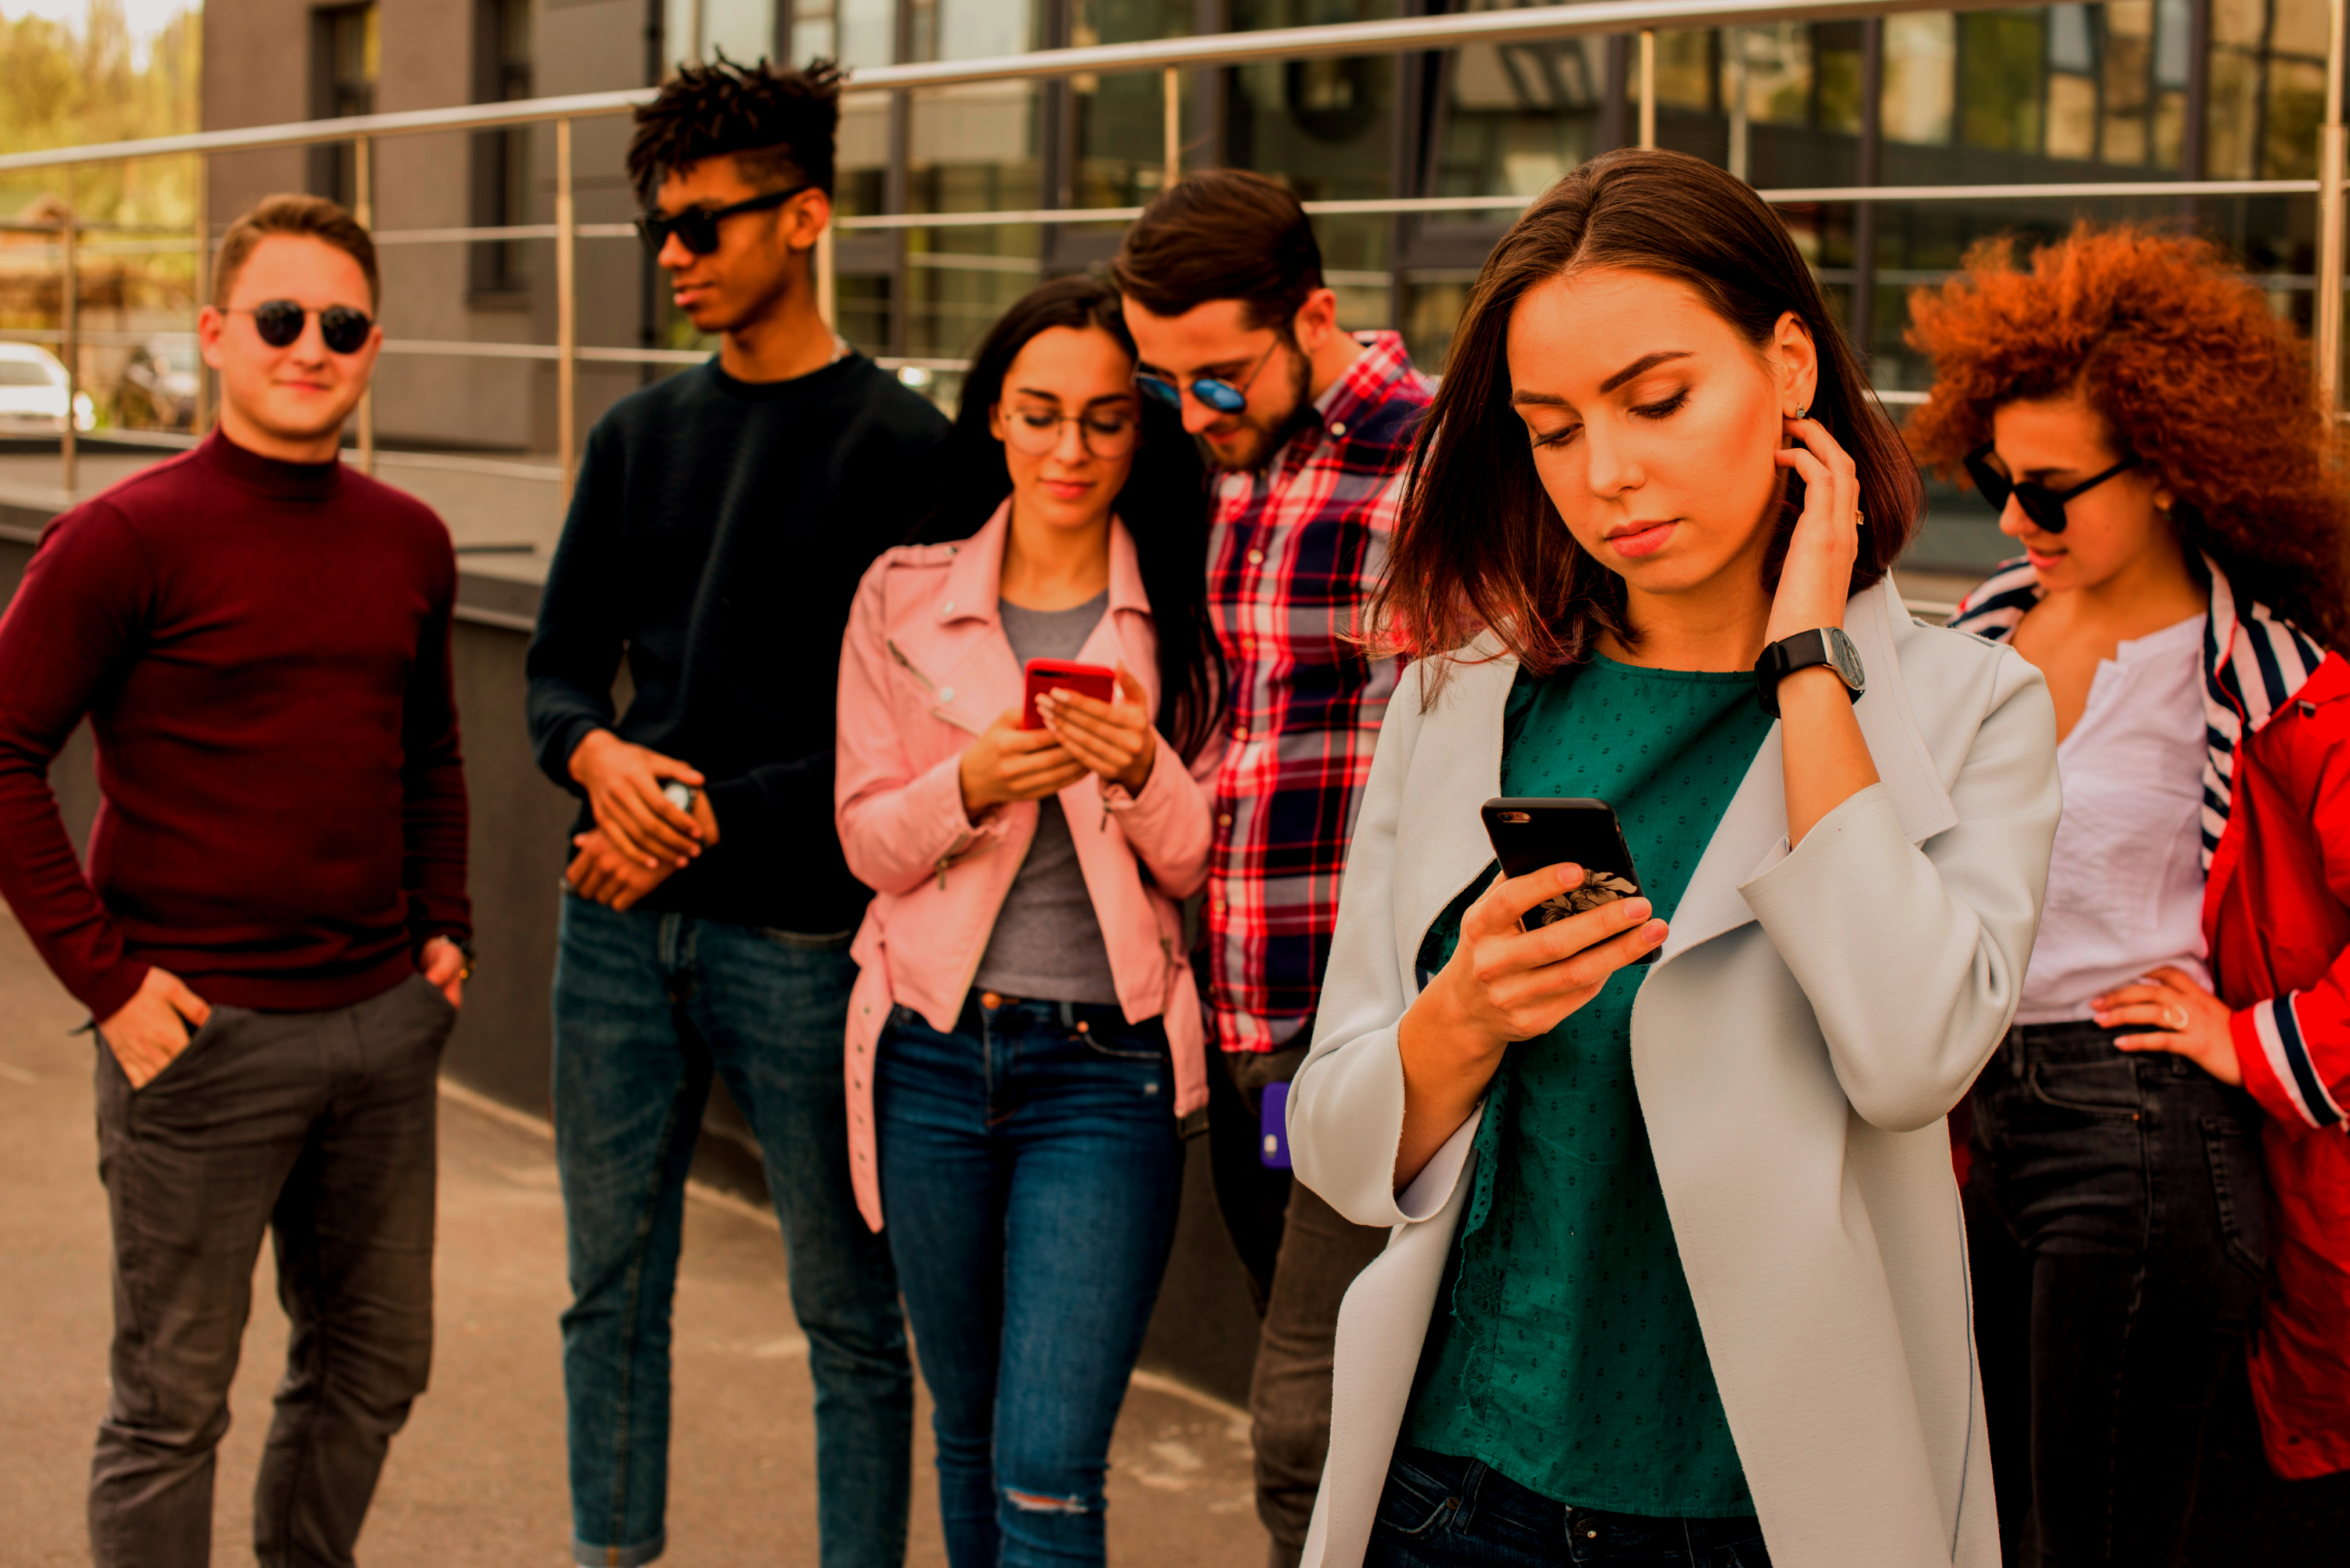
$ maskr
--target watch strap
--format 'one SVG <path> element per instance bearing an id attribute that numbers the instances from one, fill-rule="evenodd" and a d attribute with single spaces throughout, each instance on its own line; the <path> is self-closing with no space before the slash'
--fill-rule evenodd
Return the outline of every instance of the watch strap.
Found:
<path id="1" fill-rule="evenodd" d="M 1781 717 L 1776 693 L 1780 682 L 1794 672 L 1820 664 L 1835 670 L 1851 701 L 1856 703 L 1862 691 L 1846 679 L 1831 645 L 1830 628 L 1817 628 L 1800 632 L 1766 646 L 1755 666 L 1757 702 L 1771 718 Z"/>

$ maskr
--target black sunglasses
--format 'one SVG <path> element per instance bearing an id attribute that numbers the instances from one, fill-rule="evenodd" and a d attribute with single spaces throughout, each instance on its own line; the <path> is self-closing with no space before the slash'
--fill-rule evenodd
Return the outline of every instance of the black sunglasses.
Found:
<path id="1" fill-rule="evenodd" d="M 814 186 L 805 184 L 765 193 L 727 206 L 712 209 L 690 206 L 672 215 L 650 210 L 637 220 L 637 228 L 648 250 L 657 256 L 673 234 L 691 253 L 706 255 L 716 252 L 720 242 L 718 222 L 733 215 L 776 208 Z"/>
<path id="2" fill-rule="evenodd" d="M 339 355 L 356 354 L 366 345 L 374 324 L 367 313 L 344 306 L 333 306 L 313 312 L 295 300 L 268 300 L 246 311 L 229 312 L 249 314 L 263 342 L 275 348 L 291 348 L 302 336 L 307 317 L 314 313 L 319 317 L 321 337 L 328 349 Z"/>
<path id="3" fill-rule="evenodd" d="M 2027 516 L 2044 532 L 2063 534 L 2068 524 L 2065 504 L 2117 474 L 2137 466 L 2141 459 L 2133 454 L 2072 488 L 2058 493 L 2033 482 L 2017 483 L 1991 465 L 1987 459 L 1996 443 L 1986 443 L 1964 458 L 1965 467 L 1980 491 L 1995 510 L 2003 512 L 2011 493 L 2018 501 Z"/>

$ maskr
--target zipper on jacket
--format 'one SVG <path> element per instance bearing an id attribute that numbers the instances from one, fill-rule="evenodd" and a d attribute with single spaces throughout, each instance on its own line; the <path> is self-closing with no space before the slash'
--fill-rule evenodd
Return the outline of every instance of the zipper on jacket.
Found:
<path id="1" fill-rule="evenodd" d="M 885 646 L 894 661 L 912 676 L 934 700 L 930 711 L 932 716 L 975 735 L 984 734 L 984 727 L 949 708 L 941 700 L 941 689 L 917 667 L 893 639 L 885 638 Z"/>
<path id="2" fill-rule="evenodd" d="M 921 684 L 924 690 L 935 697 L 939 690 L 935 683 L 917 667 L 892 639 L 885 639 L 885 646 L 894 660 Z"/>

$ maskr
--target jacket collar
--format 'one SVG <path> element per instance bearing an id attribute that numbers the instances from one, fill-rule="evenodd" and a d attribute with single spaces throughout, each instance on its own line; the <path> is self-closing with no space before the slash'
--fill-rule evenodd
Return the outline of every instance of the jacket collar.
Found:
<path id="1" fill-rule="evenodd" d="M 2203 702 L 2207 726 L 2201 860 L 2210 872 L 2231 812 L 2235 758 L 2245 735 L 2256 733 L 2300 697 L 2326 659 L 2324 649 L 2258 601 L 2241 597 L 2219 564 L 2207 554 L 2201 556 L 2210 586 L 2203 659 Z M 2005 563 L 1961 602 L 1950 625 L 1995 641 L 2008 641 L 2023 618 L 2045 595 L 2028 561 Z"/>
<path id="2" fill-rule="evenodd" d="M 1397 939 L 1408 958 L 1442 909 L 1493 857 L 1476 811 L 1460 807 L 1500 794 L 1503 713 L 1519 666 L 1489 631 L 1461 652 L 1413 761 L 1412 797 L 1447 803 L 1440 819 L 1414 826 L 1426 851 L 1399 862 L 1424 865 L 1425 874 L 1399 888 Z M 1926 744 L 1903 682 L 1898 648 L 1918 630 L 1901 607 L 1890 576 L 1848 600 L 1844 627 L 1861 656 L 1867 684 L 1856 710 L 1881 781 L 1911 842 L 1919 843 L 1956 825 L 1957 813 Z M 1753 919 L 1740 889 L 1786 836 L 1780 725 L 1773 724 L 1716 828 L 1674 915 L 1663 956 L 1665 960 Z"/>
<path id="3" fill-rule="evenodd" d="M 1011 503 L 1008 497 L 978 532 L 957 546 L 937 615 L 940 623 L 972 620 L 996 625 L 1000 620 L 999 601 L 1003 556 L 1008 539 Z M 1109 581 L 1105 619 L 1123 609 L 1149 613 L 1134 542 L 1123 521 L 1113 515 L 1109 534 Z"/>

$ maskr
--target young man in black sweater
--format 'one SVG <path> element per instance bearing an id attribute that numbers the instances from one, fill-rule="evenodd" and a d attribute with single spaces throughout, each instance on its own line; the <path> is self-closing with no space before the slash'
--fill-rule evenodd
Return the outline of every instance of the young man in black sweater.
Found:
<path id="1" fill-rule="evenodd" d="M 848 875 L 833 828 L 834 706 L 841 634 L 859 576 L 924 510 L 928 455 L 947 430 L 942 416 L 835 336 L 816 312 L 809 256 L 828 218 L 839 78 L 828 65 L 785 72 L 723 64 L 682 71 L 639 114 L 628 163 L 678 308 L 723 344 L 715 360 L 628 397 L 591 431 L 528 659 L 530 722 L 541 766 L 585 801 L 563 904 L 555 995 L 555 1110 L 575 1301 L 563 1321 L 577 1561 L 616 1568 L 652 1562 L 664 1550 L 671 1324 L 686 1168 L 714 1069 L 759 1137 L 816 1384 L 821 1560 L 827 1568 L 898 1564 L 904 1555 L 913 1387 L 887 1246 L 860 1222 L 849 1189 L 841 1063 L 854 933 L 868 893 Z M 616 718 L 610 688 L 625 655 L 635 694 Z"/>

